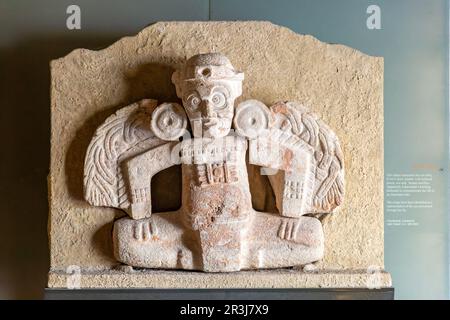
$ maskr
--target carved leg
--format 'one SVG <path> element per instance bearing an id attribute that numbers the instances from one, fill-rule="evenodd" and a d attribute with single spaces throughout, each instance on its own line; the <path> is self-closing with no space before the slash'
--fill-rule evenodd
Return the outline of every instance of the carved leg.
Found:
<path id="1" fill-rule="evenodd" d="M 136 267 L 174 269 L 199 269 L 198 265 L 195 261 L 193 252 L 193 248 L 188 247 L 186 243 L 196 243 L 189 239 L 194 236 L 181 225 L 180 213 L 176 212 L 169 212 L 167 213 L 155 213 L 150 218 L 135 220 L 125 217 L 115 222 L 113 232 L 114 254 L 117 260 L 125 264 Z"/>
<path id="2" fill-rule="evenodd" d="M 208 227 L 198 231 L 202 255 L 202 270 L 209 272 L 226 272 L 239 271 L 241 268 L 242 259 L 246 258 L 242 256 L 242 249 L 246 231 L 247 229 L 246 221 L 238 222 L 222 224 L 213 224 Z"/>
<path id="3" fill-rule="evenodd" d="M 319 260 L 323 257 L 324 247 L 324 239 L 322 226 L 319 220 L 311 217 L 285 218 L 274 214 L 255 212 L 253 218 L 253 222 L 249 231 L 248 238 L 248 257 L 245 268 L 253 269 L 258 268 L 274 268 L 285 267 L 308 264 Z"/>

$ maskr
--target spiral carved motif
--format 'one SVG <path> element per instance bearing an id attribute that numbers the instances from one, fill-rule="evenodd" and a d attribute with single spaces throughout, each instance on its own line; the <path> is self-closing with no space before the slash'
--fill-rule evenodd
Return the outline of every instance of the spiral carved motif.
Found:
<path id="1" fill-rule="evenodd" d="M 187 126 L 187 117 L 184 110 L 182 106 L 176 103 L 163 103 L 154 110 L 152 114 L 151 127 L 154 134 L 159 138 L 163 140 L 170 141 L 175 141 L 185 133 Z"/>
<path id="2" fill-rule="evenodd" d="M 238 134 L 245 137 L 249 139 L 255 139 L 260 135 L 262 131 L 268 128 L 269 118 L 269 113 L 267 108 L 262 102 L 255 100 L 248 100 L 243 102 L 238 105 L 235 112 L 234 123 L 234 127 Z"/>

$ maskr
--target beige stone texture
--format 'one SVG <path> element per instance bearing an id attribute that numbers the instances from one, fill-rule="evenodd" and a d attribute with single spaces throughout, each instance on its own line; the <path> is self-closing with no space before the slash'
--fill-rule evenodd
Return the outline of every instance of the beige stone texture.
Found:
<path id="1" fill-rule="evenodd" d="M 365 274 L 351 271 L 376 266 L 384 267 L 383 250 L 383 58 L 369 56 L 346 46 L 326 44 L 310 36 L 296 34 L 288 29 L 265 22 L 159 22 L 148 27 L 135 36 L 121 39 L 106 49 L 95 51 L 79 49 L 62 58 L 51 62 L 51 124 L 51 167 L 49 179 L 49 195 L 50 209 L 49 228 L 51 263 L 49 287 L 59 287 L 65 276 L 64 271 L 68 266 L 75 265 L 87 270 L 108 269 L 118 264 L 113 255 L 111 238 L 113 221 L 126 215 L 122 210 L 89 206 L 83 199 L 83 165 L 87 148 L 96 128 L 109 116 L 122 107 L 145 98 L 156 99 L 160 102 L 179 102 L 171 78 L 172 72 L 194 54 L 210 52 L 222 52 L 231 60 L 236 69 L 246 71 L 242 95 L 237 102 L 256 98 L 269 106 L 281 99 L 298 102 L 307 106 L 323 120 L 337 135 L 344 153 L 346 189 L 344 204 L 333 214 L 322 221 L 325 235 L 325 256 L 316 266 L 321 272 L 319 277 L 297 271 L 249 272 L 227 274 L 218 280 L 218 275 L 204 275 L 197 273 L 167 273 L 168 286 L 190 287 L 195 282 L 206 285 L 210 280 L 218 286 L 243 286 L 248 282 L 284 287 L 283 282 L 299 287 L 338 286 L 360 286 L 342 280 L 343 275 Z M 152 207 L 155 212 L 179 209 L 181 184 L 179 168 L 171 168 L 155 176 L 152 183 Z M 83 273 L 82 278 L 88 279 L 86 287 L 141 286 L 155 287 L 163 286 L 164 271 L 127 274 L 105 273 Z M 269 211 L 274 208 L 275 202 L 267 177 L 252 180 L 251 190 L 255 209 Z M 260 177 L 255 168 L 250 167 L 249 177 Z M 356 280 L 361 286 L 364 280 Z"/>
<path id="2" fill-rule="evenodd" d="M 85 271 L 77 277 L 63 272 L 49 272 L 49 288 L 75 288 L 78 284 L 80 288 L 171 288 L 203 288 L 207 289 L 222 288 L 340 288 L 344 287 L 351 288 L 387 288 L 392 286 L 391 276 L 387 273 L 382 271 L 373 273 L 369 273 L 364 270 L 342 271 L 303 272 L 299 270 L 291 269 L 248 271 L 242 271 L 235 273 L 210 273 L 183 271 L 146 270 L 128 271 L 115 270 L 99 271 Z"/>

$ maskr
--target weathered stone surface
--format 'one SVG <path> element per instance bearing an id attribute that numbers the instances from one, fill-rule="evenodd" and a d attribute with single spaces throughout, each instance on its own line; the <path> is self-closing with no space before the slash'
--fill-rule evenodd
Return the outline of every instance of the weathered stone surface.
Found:
<path id="1" fill-rule="evenodd" d="M 291 266 L 298 266 L 317 261 L 323 257 L 323 233 L 321 225 L 317 219 L 309 217 L 301 217 L 294 221 L 288 218 L 281 218 L 277 215 L 257 212 L 250 212 L 249 220 L 244 224 L 237 224 L 213 225 L 198 235 L 182 222 L 183 216 L 182 212 L 154 213 L 150 219 L 133 220 L 128 218 L 122 218 L 115 223 L 113 232 L 115 255 L 119 261 L 131 266 L 148 268 L 197 270 L 221 272 L 245 269 L 280 268 Z M 233 244 L 233 237 L 241 236 L 241 229 L 246 231 L 241 238 L 236 239 L 237 248 L 215 244 L 214 240 L 220 243 Z M 292 230 L 295 224 L 297 228 L 291 239 L 287 233 L 282 238 L 280 234 L 286 230 Z M 206 247 L 204 241 L 213 242 Z"/>
<path id="2" fill-rule="evenodd" d="M 342 203 L 344 195 L 343 155 L 336 136 L 319 118 L 302 105 L 290 102 L 280 102 L 269 108 L 257 100 L 248 100 L 235 107 L 235 101 L 242 93 L 243 73 L 235 70 L 227 57 L 220 53 L 208 53 L 193 56 L 171 77 L 183 106 L 167 102 L 157 106 L 154 100 L 147 100 L 123 108 L 110 117 L 97 129 L 86 154 L 84 173 L 85 199 L 92 205 L 124 209 L 131 217 L 119 219 L 114 225 L 114 255 L 118 261 L 134 267 L 197 270 L 219 272 L 299 266 L 315 262 L 323 258 L 324 242 L 322 226 L 317 217 L 303 217 L 304 215 L 329 214 Z M 182 165 L 182 207 L 174 212 L 154 214 L 151 204 L 152 180 L 157 173 L 175 165 Z M 261 173 L 268 174 L 279 212 L 269 213 L 255 211 L 252 207 L 250 185 L 257 176 L 248 177 L 247 163 L 261 166 Z M 248 161 L 246 156 L 248 141 L 250 145 Z M 171 185 L 175 181 L 167 180 L 166 184 Z"/>
<path id="3" fill-rule="evenodd" d="M 155 98 L 160 102 L 179 101 L 170 80 L 171 74 L 191 56 L 200 52 L 221 52 L 227 55 L 237 69 L 245 70 L 243 93 L 238 102 L 253 98 L 272 106 L 278 99 L 297 101 L 308 106 L 334 130 L 339 138 L 344 154 L 346 173 L 346 200 L 336 215 L 324 218 L 325 258 L 316 266 L 323 269 L 359 269 L 374 265 L 383 266 L 383 200 L 382 196 L 383 156 L 382 102 L 383 62 L 381 58 L 370 57 L 345 46 L 325 44 L 309 36 L 303 36 L 266 22 L 219 22 L 181 23 L 171 22 L 152 25 L 141 32 L 135 37 L 122 39 L 110 47 L 101 51 L 77 50 L 65 57 L 52 62 L 52 140 L 51 173 L 49 178 L 51 214 L 49 224 L 52 269 L 64 269 L 71 264 L 83 267 L 106 268 L 116 265 L 110 240 L 113 221 L 125 214 L 117 209 L 91 207 L 83 200 L 82 183 L 83 162 L 86 150 L 96 128 L 109 116 L 120 107 L 145 98 Z M 153 183 L 164 188 L 152 188 L 152 204 L 154 211 L 178 210 L 180 189 L 179 171 L 169 169 L 154 177 Z M 271 212 L 276 205 L 267 180 L 262 179 L 254 183 L 252 191 L 254 208 Z M 169 179 L 179 181 L 169 186 L 162 184 Z"/>
<path id="4" fill-rule="evenodd" d="M 351 288 L 385 288 L 393 285 L 389 274 L 382 271 L 370 273 L 363 270 L 303 272 L 298 270 L 271 270 L 245 271 L 229 273 L 204 273 L 184 271 L 140 270 L 131 270 L 127 271 L 111 270 L 106 271 L 86 270 L 81 273 L 70 274 L 60 271 L 53 271 L 49 273 L 49 288 L 56 288 L 176 288 L 340 288 L 344 287 Z"/>

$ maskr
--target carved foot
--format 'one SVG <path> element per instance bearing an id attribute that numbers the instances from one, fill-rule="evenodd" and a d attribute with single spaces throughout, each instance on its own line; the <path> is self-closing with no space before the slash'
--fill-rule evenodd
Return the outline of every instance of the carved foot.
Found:
<path id="1" fill-rule="evenodd" d="M 278 231 L 278 237 L 282 239 L 297 242 L 296 237 L 299 225 L 300 224 L 298 219 L 292 218 L 286 218 L 281 221 Z"/>
<path id="2" fill-rule="evenodd" d="M 322 239 L 323 238 L 322 231 L 322 227 L 320 221 L 314 218 L 309 218 L 302 217 L 298 218 L 282 218 L 278 228 L 277 236 L 281 239 L 289 241 L 307 246 L 314 247 L 321 245 Z"/>
<path id="3" fill-rule="evenodd" d="M 135 240 L 142 241 L 157 240 L 158 231 L 157 227 L 155 223 L 153 223 L 153 219 L 149 218 L 151 219 L 145 219 L 136 221 L 133 226 L 133 236 Z"/>
<path id="4" fill-rule="evenodd" d="M 185 243 L 191 241 L 183 228 L 179 219 L 179 214 L 174 213 L 154 213 L 150 219 L 134 220 L 127 218 L 122 218 L 116 221 L 114 225 L 113 234 L 114 254 L 117 260 L 127 265 L 135 267 L 146 268 L 181 269 L 195 269 L 193 254 L 190 248 L 186 247 Z"/>
<path id="5" fill-rule="evenodd" d="M 304 265 L 306 269 L 310 268 L 309 264 L 319 260 L 323 257 L 324 249 L 324 239 L 322 226 L 319 220 L 311 217 L 288 218 L 282 217 L 272 214 L 258 212 L 253 215 L 253 223 L 248 237 L 253 240 L 249 245 L 248 252 L 252 253 L 246 263 L 245 268 L 269 268 L 292 267 L 303 269 Z"/>

